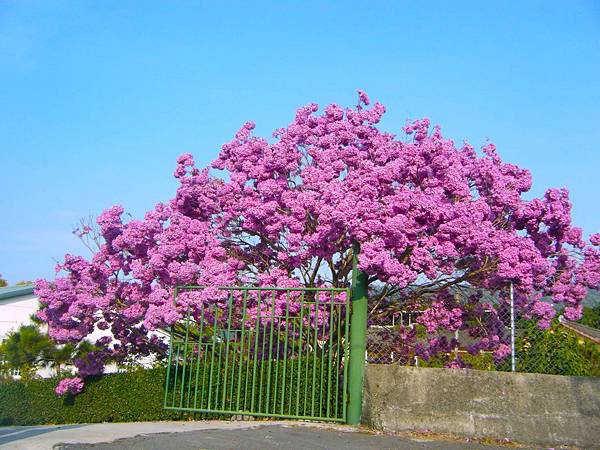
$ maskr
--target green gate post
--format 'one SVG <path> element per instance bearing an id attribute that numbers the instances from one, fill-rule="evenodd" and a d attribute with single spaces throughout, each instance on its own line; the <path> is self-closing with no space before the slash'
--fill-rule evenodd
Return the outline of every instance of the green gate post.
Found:
<path id="1" fill-rule="evenodd" d="M 359 243 L 354 243 L 353 250 L 352 291 L 352 311 L 350 327 L 350 351 L 348 389 L 349 400 L 347 412 L 347 423 L 354 425 L 359 424 L 361 419 L 362 405 L 363 375 L 365 362 L 367 319 L 367 295 L 368 279 L 367 274 L 358 269 L 358 255 L 360 248 Z"/>

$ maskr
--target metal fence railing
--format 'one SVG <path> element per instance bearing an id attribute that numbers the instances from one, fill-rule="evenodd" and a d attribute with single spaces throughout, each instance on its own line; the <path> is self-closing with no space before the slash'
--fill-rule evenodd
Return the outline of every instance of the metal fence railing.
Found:
<path id="1" fill-rule="evenodd" d="M 577 376 L 600 376 L 600 345 L 593 339 L 588 339 L 564 321 L 555 319 L 547 329 L 540 328 L 536 320 L 523 317 L 517 312 L 507 308 L 486 312 L 495 315 L 501 325 L 493 331 L 503 345 L 492 345 L 489 349 L 481 348 L 477 349 L 477 344 L 484 336 L 480 335 L 474 336 L 472 330 L 467 325 L 455 331 L 440 328 L 434 333 L 428 333 L 424 326 L 418 322 L 423 312 L 418 310 L 407 310 L 398 312 L 393 319 L 384 324 L 371 324 L 368 329 L 366 361 L 370 364 L 395 364 L 425 367 L 465 367 L 473 369 L 538 373 Z M 428 352 L 429 344 L 432 340 L 437 343 L 441 343 L 434 352 Z"/>
<path id="2" fill-rule="evenodd" d="M 189 304 L 185 318 L 172 327 L 164 399 L 164 408 L 227 415 L 244 415 L 334 421 L 345 421 L 346 410 L 349 332 L 349 289 L 331 288 L 235 287 L 219 287 L 206 298 L 208 290 L 202 287 L 186 286 L 177 289 L 176 300 Z"/>

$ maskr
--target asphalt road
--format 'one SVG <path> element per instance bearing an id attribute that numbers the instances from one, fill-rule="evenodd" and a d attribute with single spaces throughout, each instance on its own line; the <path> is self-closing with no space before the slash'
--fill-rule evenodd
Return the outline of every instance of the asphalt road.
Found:
<path id="1" fill-rule="evenodd" d="M 230 431 L 218 430 L 208 430 L 178 433 L 157 434 L 117 440 L 111 443 L 85 444 L 72 444 L 59 446 L 55 448 L 72 450 L 80 449 L 115 450 L 153 450 L 176 449 L 186 450 L 211 449 L 238 449 L 255 450 L 278 449 L 300 450 L 310 449 L 321 450 L 338 449 L 342 450 L 391 449 L 423 450 L 427 449 L 452 450 L 464 449 L 479 450 L 506 449 L 506 447 L 496 447 L 465 443 L 455 443 L 444 441 L 421 441 L 400 437 L 302 427 L 295 427 L 270 426 L 255 429 Z"/>
<path id="2" fill-rule="evenodd" d="M 507 450 L 506 446 L 485 445 L 461 440 L 445 440 L 425 438 L 412 435 L 397 436 L 368 433 L 351 427 L 319 424 L 247 422 L 177 422 L 131 423 L 29 427 L 0 427 L 0 449 L 29 450 L 54 449 L 103 449 L 148 450 L 246 449 L 250 450 L 285 449 L 338 449 L 343 450 L 366 449 L 402 449 L 419 450 L 423 449 L 456 450 L 460 449 L 475 450 Z"/>

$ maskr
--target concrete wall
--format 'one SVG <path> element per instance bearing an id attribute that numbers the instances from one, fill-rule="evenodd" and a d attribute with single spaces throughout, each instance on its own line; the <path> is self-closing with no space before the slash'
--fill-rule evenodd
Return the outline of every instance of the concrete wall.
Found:
<path id="1" fill-rule="evenodd" d="M 363 410 L 363 423 L 383 431 L 429 430 L 435 432 L 477 437 L 507 438 L 517 442 L 550 446 L 573 445 L 588 449 L 595 448 L 600 449 L 600 378 L 586 377 L 571 377 L 535 374 L 494 372 L 460 369 L 437 369 L 406 367 L 391 365 L 366 365 Z"/>

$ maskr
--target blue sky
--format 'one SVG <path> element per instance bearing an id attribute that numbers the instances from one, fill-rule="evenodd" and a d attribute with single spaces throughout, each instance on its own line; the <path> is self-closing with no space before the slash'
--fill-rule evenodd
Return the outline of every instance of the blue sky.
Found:
<path id="1" fill-rule="evenodd" d="M 398 133 L 408 118 L 428 117 L 459 143 L 466 140 L 478 147 L 491 139 L 504 159 L 531 170 L 534 180 L 533 195 L 541 195 L 548 186 L 570 188 L 574 220 L 587 234 L 600 231 L 600 1 L 405 2 L 301 1 L 244 2 L 126 1 L 0 1 L 0 273 L 11 282 L 54 276 L 54 264 L 66 252 L 86 254 L 86 250 L 70 233 L 79 218 L 93 216 L 114 204 L 121 204 L 134 216 L 140 216 L 157 202 L 170 199 L 177 187 L 172 174 L 178 154 L 191 151 L 201 167 L 211 161 L 244 121 L 254 120 L 260 135 L 289 123 L 296 108 L 310 102 L 355 105 L 357 87 L 387 105 L 388 113 L 381 127 Z"/>

